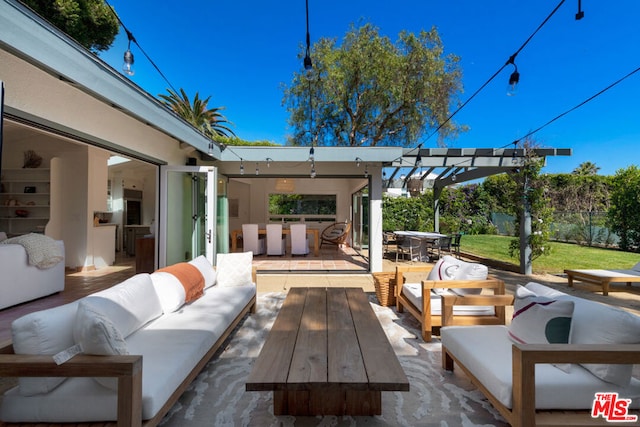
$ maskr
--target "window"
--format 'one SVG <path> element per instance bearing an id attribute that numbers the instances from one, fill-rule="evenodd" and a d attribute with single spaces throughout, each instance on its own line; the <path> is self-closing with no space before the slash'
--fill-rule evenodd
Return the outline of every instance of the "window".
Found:
<path id="1" fill-rule="evenodd" d="M 316 195 L 294 194 L 269 194 L 269 221 L 297 222 L 302 220 L 309 221 L 323 221 L 334 222 L 337 211 L 337 199 L 336 195 Z"/>

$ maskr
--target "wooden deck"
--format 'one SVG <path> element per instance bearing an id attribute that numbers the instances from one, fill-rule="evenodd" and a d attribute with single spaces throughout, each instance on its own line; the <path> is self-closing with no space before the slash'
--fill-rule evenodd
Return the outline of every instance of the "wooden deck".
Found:
<path id="1" fill-rule="evenodd" d="M 362 288 L 292 288 L 289 293 L 246 382 L 246 391 L 274 391 L 274 415 L 381 415 L 381 391 L 409 391 L 409 382 Z"/>

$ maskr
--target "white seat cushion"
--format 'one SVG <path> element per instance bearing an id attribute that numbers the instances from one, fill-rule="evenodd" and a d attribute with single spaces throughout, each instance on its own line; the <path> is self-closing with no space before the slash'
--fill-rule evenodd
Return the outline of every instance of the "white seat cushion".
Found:
<path id="1" fill-rule="evenodd" d="M 465 305 L 463 306 L 454 306 L 453 311 L 454 315 L 469 315 L 478 316 L 482 315 L 493 316 L 495 311 L 493 306 L 481 306 Z M 422 287 L 421 283 L 405 283 L 402 288 L 403 290 L 403 295 L 420 310 L 422 306 Z M 431 315 L 440 315 L 442 311 L 442 303 L 440 294 L 455 294 L 450 290 L 439 290 L 439 293 L 431 292 Z"/>
<path id="2" fill-rule="evenodd" d="M 460 362 L 506 407 L 512 408 L 512 342 L 508 337 L 508 327 L 501 325 L 490 326 L 449 326 L 441 328 L 442 345 L 451 351 Z M 535 396 L 537 409 L 562 409 L 591 410 L 596 391 L 618 392 L 621 397 L 635 399 L 640 398 L 640 381 L 633 378 L 629 386 L 623 387 L 604 382 L 579 365 L 572 367 L 570 373 L 566 373 L 549 364 L 537 364 L 536 369 L 536 391 Z M 636 400 L 634 405 L 639 405 Z"/>

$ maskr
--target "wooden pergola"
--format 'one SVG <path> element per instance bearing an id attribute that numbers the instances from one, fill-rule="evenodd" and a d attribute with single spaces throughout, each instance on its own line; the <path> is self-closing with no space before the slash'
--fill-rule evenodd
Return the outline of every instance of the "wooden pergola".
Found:
<path id="1" fill-rule="evenodd" d="M 421 148 L 417 149 L 405 149 L 403 156 L 393 161 L 387 168 L 392 167 L 393 171 L 383 184 L 388 187 L 400 172 L 404 175 L 402 186 L 406 187 L 410 181 L 416 179 L 416 172 L 422 182 L 428 177 L 433 180 L 434 210 L 434 231 L 439 232 L 439 200 L 443 190 L 447 186 L 475 180 L 502 173 L 512 173 L 522 166 L 531 154 L 527 149 L 517 148 Z M 527 243 L 531 232 L 531 216 L 530 207 L 525 203 L 521 220 L 520 238 L 520 273 L 525 274 L 532 274 L 531 251 Z M 529 149 L 534 151 L 536 157 L 543 159 L 546 165 L 546 158 L 550 156 L 571 156 L 572 149 L 542 148 Z M 408 170 L 407 174 L 402 172 Z"/>

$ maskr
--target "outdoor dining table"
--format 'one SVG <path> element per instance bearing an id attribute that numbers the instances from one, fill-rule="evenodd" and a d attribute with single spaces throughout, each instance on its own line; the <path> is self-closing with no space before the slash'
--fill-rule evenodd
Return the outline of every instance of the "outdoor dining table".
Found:
<path id="1" fill-rule="evenodd" d="M 411 237 L 416 238 L 421 240 L 420 255 L 420 261 L 428 262 L 430 258 L 429 257 L 429 249 L 434 247 L 437 243 L 438 239 L 443 237 L 447 237 L 447 235 L 435 232 L 428 232 L 416 231 L 403 230 L 399 231 L 394 231 L 394 235 L 401 237 Z"/>

